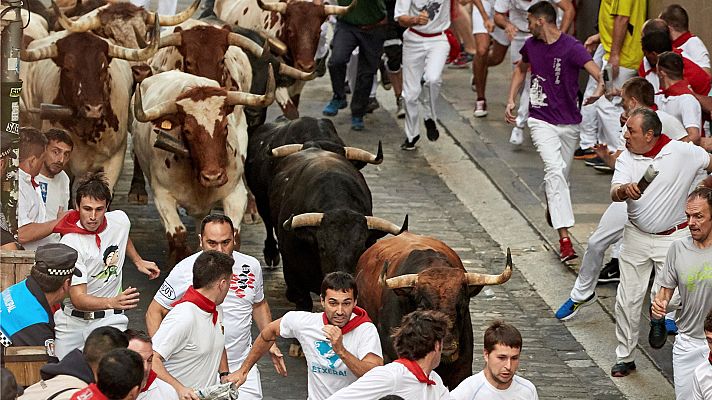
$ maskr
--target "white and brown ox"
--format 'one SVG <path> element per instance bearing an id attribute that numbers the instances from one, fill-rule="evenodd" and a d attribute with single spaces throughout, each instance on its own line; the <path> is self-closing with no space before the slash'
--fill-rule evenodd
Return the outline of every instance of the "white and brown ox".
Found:
<path id="1" fill-rule="evenodd" d="M 216 81 L 175 70 L 151 76 L 142 82 L 134 95 L 133 106 L 135 119 L 132 128 L 135 153 L 148 180 L 169 241 L 170 257 L 171 261 L 178 261 L 191 253 L 187 243 L 187 232 L 178 215 L 177 207 L 182 206 L 192 217 L 201 218 L 208 213 L 215 203 L 221 202 L 225 213 L 237 223 L 241 221 L 247 201 L 247 193 L 243 177 L 244 166 L 240 156 L 238 137 L 246 128 L 243 112 L 235 120 L 228 118 L 236 108 L 241 109 L 244 105 L 267 106 L 273 101 L 274 81 L 273 75 L 266 95 L 256 95 L 222 88 Z"/>
<path id="2" fill-rule="evenodd" d="M 32 42 L 21 54 L 23 62 L 20 76 L 26 85 L 21 95 L 25 109 L 21 109 L 21 123 L 43 129 L 56 127 L 68 130 L 74 142 L 74 155 L 69 162 L 69 173 L 74 176 L 80 176 L 90 171 L 104 170 L 112 190 L 119 177 L 122 168 L 127 142 L 128 107 L 133 83 L 132 72 L 128 62 L 145 60 L 154 54 L 158 45 L 157 41 L 145 49 L 130 49 L 115 45 L 91 33 L 70 33 L 63 31 Z M 65 113 L 61 115 L 54 114 L 43 122 L 40 113 L 43 102 L 61 106 Z"/>
<path id="3" fill-rule="evenodd" d="M 320 1 L 313 1 L 294 0 L 287 2 L 264 2 L 260 0 L 216 0 L 214 10 L 218 18 L 227 23 L 250 29 L 263 30 L 269 35 L 276 37 L 287 45 L 287 51 L 284 57 L 289 64 L 305 72 L 313 72 L 316 67 L 315 55 L 317 50 L 322 24 L 329 15 L 343 15 L 350 11 L 356 4 L 355 0 L 347 7 L 332 5 L 325 5 Z M 277 102 L 287 117 L 295 120 L 299 115 L 297 110 L 301 91 L 306 82 L 298 81 L 288 88 L 279 88 L 275 94 Z"/>

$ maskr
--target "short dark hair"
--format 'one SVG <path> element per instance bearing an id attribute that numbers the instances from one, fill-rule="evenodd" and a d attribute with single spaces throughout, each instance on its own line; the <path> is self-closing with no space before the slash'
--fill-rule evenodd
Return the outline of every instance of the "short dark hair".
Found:
<path id="1" fill-rule="evenodd" d="M 557 19 L 557 14 L 556 10 L 550 2 L 546 1 L 541 1 L 529 7 L 527 11 L 534 16 L 538 18 L 543 18 L 548 23 L 555 24 Z"/>
<path id="2" fill-rule="evenodd" d="M 688 201 L 694 199 L 698 198 L 706 201 L 711 211 L 712 211 L 712 188 L 707 187 L 703 186 L 699 186 L 693 190 L 688 196 Z"/>
<path id="3" fill-rule="evenodd" d="M 522 338 L 521 334 L 516 327 L 501 320 L 496 320 L 488 326 L 484 334 L 484 349 L 489 353 L 494 350 L 495 345 L 503 345 L 511 348 L 522 349 Z"/>
<path id="4" fill-rule="evenodd" d="M 22 127 L 19 131 L 20 135 L 19 146 L 19 158 L 20 162 L 24 161 L 31 157 L 41 157 L 45 150 L 47 143 L 47 139 L 38 129 L 30 127 Z"/>
<path id="5" fill-rule="evenodd" d="M 712 309 L 710 309 L 704 321 L 704 330 L 707 332 L 712 332 Z"/>
<path id="6" fill-rule="evenodd" d="M 145 331 L 141 330 L 137 330 L 131 329 L 129 328 L 124 331 L 124 333 L 129 341 L 133 340 L 137 340 L 141 341 L 145 343 L 152 344 L 152 340 L 151 338 Z"/>
<path id="7" fill-rule="evenodd" d="M 663 53 L 658 56 L 658 60 L 657 67 L 665 72 L 670 78 L 674 79 L 679 80 L 683 78 L 684 68 L 684 64 L 682 56 L 672 51 L 668 51 Z"/>
<path id="8" fill-rule="evenodd" d="M 654 52 L 660 54 L 672 50 L 672 42 L 670 38 L 669 33 L 665 32 L 655 31 L 646 35 L 641 38 L 641 42 L 642 48 L 644 52 Z"/>
<path id="9" fill-rule="evenodd" d="M 45 132 L 45 136 L 50 144 L 52 141 L 64 143 L 73 148 L 74 144 L 69 134 L 63 129 L 52 128 Z"/>
<path id="10" fill-rule="evenodd" d="M 205 228 L 205 226 L 210 223 L 226 223 L 230 225 L 231 231 L 234 231 L 234 226 L 231 218 L 226 215 L 218 213 L 211 213 L 204 217 L 201 222 L 201 227 L 200 231 L 203 235 Z"/>
<path id="11" fill-rule="evenodd" d="M 642 129 L 643 133 L 652 130 L 653 132 L 653 136 L 657 137 L 661 135 L 662 131 L 662 124 L 656 112 L 651 109 L 647 108 L 637 108 L 631 112 L 629 118 L 633 118 L 634 116 L 641 115 L 642 117 Z"/>
<path id="12" fill-rule="evenodd" d="M 96 329 L 90 333 L 86 340 L 83 352 L 85 360 L 90 364 L 95 365 L 108 353 L 112 350 L 122 348 L 128 348 L 128 338 L 124 333 L 115 327 L 108 326 L 104 326 Z"/>
<path id="13" fill-rule="evenodd" d="M 664 9 L 661 13 L 659 17 L 665 21 L 669 27 L 674 28 L 676 31 L 685 32 L 689 30 L 689 19 L 688 15 L 686 11 L 683 7 L 678 4 L 671 4 Z"/>
<path id="14" fill-rule="evenodd" d="M 139 354 L 129 349 L 114 349 L 104 356 L 99 363 L 97 375 L 97 386 L 100 392 L 106 396 L 109 400 L 120 400 L 125 398 L 133 388 L 141 386 L 144 373 L 143 360 Z"/>
<path id="15" fill-rule="evenodd" d="M 645 106 L 652 107 L 654 103 L 655 90 L 652 84 L 647 79 L 640 77 L 633 77 L 624 82 L 622 89 L 627 95 L 634 98 Z"/>
<path id="16" fill-rule="evenodd" d="M 321 286 L 320 294 L 323 300 L 326 296 L 326 291 L 330 289 L 331 290 L 340 291 L 345 293 L 351 290 L 353 294 L 354 299 L 356 299 L 358 295 L 358 290 L 356 282 L 352 275 L 343 271 L 335 271 L 337 272 L 332 272 L 326 275 L 322 281 Z"/>
<path id="17" fill-rule="evenodd" d="M 232 269 L 234 262 L 234 258 L 217 251 L 209 250 L 201 253 L 194 262 L 193 271 L 193 288 L 198 289 L 209 286 L 222 279 L 228 279 L 232 274 Z"/>
<path id="18" fill-rule="evenodd" d="M 669 28 L 666 22 L 659 18 L 655 18 L 657 19 L 652 19 L 648 20 L 643 24 L 642 33 L 642 37 L 646 36 L 654 32 L 663 32 L 667 35 L 669 35 Z"/>
<path id="19" fill-rule="evenodd" d="M 391 336 L 397 356 L 411 360 L 417 360 L 421 359 L 434 350 L 437 342 L 442 342 L 448 331 L 448 320 L 446 315 L 439 311 L 427 310 L 418 310 L 404 316 L 399 327 L 395 328 Z"/>
<path id="20" fill-rule="evenodd" d="M 36 281 L 43 293 L 51 293 L 56 291 L 61 288 L 66 281 L 72 279 L 72 275 L 56 276 L 58 275 L 51 275 L 44 273 L 37 268 L 32 268 L 30 272 L 30 276 Z"/>
<path id="21" fill-rule="evenodd" d="M 396 395 L 387 395 L 380 398 L 378 399 L 381 400 L 404 400 L 403 397 Z"/>
<path id="22" fill-rule="evenodd" d="M 82 198 L 86 197 L 89 198 L 93 198 L 97 200 L 105 200 L 108 208 L 112 200 L 112 194 L 108 184 L 108 181 L 105 175 L 101 170 L 97 172 L 89 172 L 82 177 L 78 183 L 75 195 L 75 202 L 78 209 L 80 205 Z"/>

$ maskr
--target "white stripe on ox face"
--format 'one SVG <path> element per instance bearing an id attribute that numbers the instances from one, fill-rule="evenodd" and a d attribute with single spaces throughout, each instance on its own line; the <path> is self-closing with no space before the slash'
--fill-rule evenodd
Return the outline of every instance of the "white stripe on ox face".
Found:
<path id="1" fill-rule="evenodd" d="M 190 115 L 194 117 L 199 125 L 203 127 L 207 131 L 211 138 L 213 137 L 216 123 L 220 121 L 225 116 L 221 115 L 222 107 L 225 104 L 226 96 L 212 96 L 198 102 L 188 98 L 177 101 L 176 103 L 181 106 L 186 115 Z"/>

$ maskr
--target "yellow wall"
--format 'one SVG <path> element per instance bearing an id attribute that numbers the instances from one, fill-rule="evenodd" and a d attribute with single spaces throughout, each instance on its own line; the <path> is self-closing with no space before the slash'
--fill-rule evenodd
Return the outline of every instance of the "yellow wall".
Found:
<path id="1" fill-rule="evenodd" d="M 662 10 L 668 5 L 673 4 L 679 4 L 684 7 L 687 11 L 690 19 L 689 26 L 691 32 L 701 38 L 709 50 L 712 45 L 712 1 L 708 0 L 650 0 L 648 7 L 648 14 L 650 18 L 657 17 Z"/>

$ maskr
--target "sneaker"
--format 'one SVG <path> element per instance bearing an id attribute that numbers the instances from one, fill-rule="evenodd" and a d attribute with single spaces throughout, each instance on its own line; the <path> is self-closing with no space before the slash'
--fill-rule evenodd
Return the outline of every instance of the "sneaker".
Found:
<path id="1" fill-rule="evenodd" d="M 675 321 L 671 319 L 665 318 L 665 327 L 668 335 L 677 335 L 678 331 L 678 328 Z"/>
<path id="2" fill-rule="evenodd" d="M 555 315 L 558 320 L 564 321 L 568 320 L 574 317 L 578 312 L 580 308 L 587 306 L 594 303 L 597 298 L 595 291 L 590 297 L 585 300 L 581 302 L 575 302 L 570 298 L 557 310 Z"/>
<path id="3" fill-rule="evenodd" d="M 648 341 L 650 346 L 655 349 L 660 349 L 665 345 L 668 335 L 665 324 L 666 320 L 664 318 L 656 319 L 651 316 L 650 325 L 650 329 L 648 337 Z"/>
<path id="4" fill-rule="evenodd" d="M 331 101 L 327 104 L 323 110 L 323 115 L 328 116 L 336 116 L 339 109 L 343 109 L 347 107 L 347 103 L 346 99 L 340 99 L 335 96 Z"/>
<path id="5" fill-rule="evenodd" d="M 603 172 L 606 173 L 613 173 L 614 171 L 615 170 L 607 165 L 603 164 L 604 165 L 596 165 L 592 167 L 597 171 Z"/>
<path id="6" fill-rule="evenodd" d="M 512 144 L 518 146 L 522 144 L 524 139 L 523 140 L 524 133 L 523 129 L 515 126 L 512 130 L 511 133 L 509 141 Z"/>
<path id="7" fill-rule="evenodd" d="M 470 62 L 472 58 L 468 59 L 467 53 L 463 52 L 462 52 L 458 58 L 453 61 L 452 62 L 448 67 L 448 68 L 455 69 L 463 69 L 468 67 L 469 60 Z"/>
<path id="8" fill-rule="evenodd" d="M 427 131 L 427 136 L 428 140 L 432 141 L 436 141 L 439 137 L 439 132 L 436 124 L 434 120 L 430 119 L 426 119 L 424 123 Z"/>
<path id="9" fill-rule="evenodd" d="M 586 166 L 594 167 L 597 166 L 606 165 L 604 161 L 599 157 L 598 156 L 591 158 L 587 159 L 586 158 L 584 162 Z"/>
<path id="10" fill-rule="evenodd" d="M 589 159 L 597 157 L 597 156 L 593 148 L 584 149 L 578 148 L 574 153 L 574 159 L 580 160 Z"/>
<path id="11" fill-rule="evenodd" d="M 559 240 L 560 246 L 560 258 L 561 262 L 569 261 L 577 258 L 578 257 L 569 238 L 563 238 Z"/>
<path id="12" fill-rule="evenodd" d="M 633 362 L 621 362 L 614 365 L 611 370 L 611 377 L 623 377 L 627 376 L 636 369 L 636 364 L 632 361 Z"/>
<path id="13" fill-rule="evenodd" d="M 361 131 L 365 129 L 365 127 L 363 117 L 360 117 L 352 116 L 351 121 L 351 129 L 355 131 Z"/>
<path id="14" fill-rule="evenodd" d="M 380 104 L 379 103 L 375 97 L 371 97 L 368 101 L 366 109 L 366 113 L 373 113 L 376 109 L 380 108 Z"/>
<path id="15" fill-rule="evenodd" d="M 620 281 L 620 277 L 619 262 L 617 258 L 612 258 L 602 269 L 599 275 L 598 283 L 607 283 L 618 282 Z"/>
<path id="16" fill-rule="evenodd" d="M 478 118 L 484 117 L 488 115 L 487 108 L 487 104 L 486 99 L 477 99 L 476 104 L 474 112 L 474 116 Z"/>
<path id="17" fill-rule="evenodd" d="M 407 138 L 401 146 L 401 149 L 404 150 L 408 151 L 412 151 L 416 149 L 415 145 L 419 139 L 421 137 L 418 135 L 411 141 L 410 142 Z"/>
<path id="18" fill-rule="evenodd" d="M 405 118 L 405 109 L 404 100 L 402 97 L 398 97 L 397 102 L 397 106 L 396 115 L 398 119 L 402 119 Z"/>

